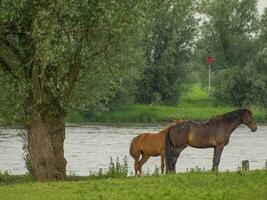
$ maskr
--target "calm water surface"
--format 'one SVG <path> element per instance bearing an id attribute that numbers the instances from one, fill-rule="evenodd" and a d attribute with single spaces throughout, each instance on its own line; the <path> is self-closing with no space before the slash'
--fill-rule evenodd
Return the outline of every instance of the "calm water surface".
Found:
<path id="1" fill-rule="evenodd" d="M 133 171 L 133 160 L 129 155 L 129 146 L 132 138 L 141 132 L 156 132 L 162 128 L 162 126 L 142 125 L 115 126 L 97 125 L 84 125 L 80 126 L 68 126 L 66 129 L 65 152 L 65 156 L 68 162 L 67 167 L 68 174 L 73 173 L 80 175 L 88 175 L 90 171 L 95 171 L 99 169 L 108 167 L 111 155 L 115 160 L 118 155 L 121 161 L 126 154 L 129 164 L 129 171 Z M 224 149 L 221 160 L 219 169 L 222 171 L 229 170 L 236 170 L 241 164 L 241 160 L 250 160 L 250 169 L 261 169 L 265 167 L 265 163 L 267 159 L 267 125 L 260 125 L 256 133 L 251 133 L 247 127 L 241 125 L 232 135 L 229 143 Z M 23 159 L 22 140 L 18 133 L 21 131 L 14 129 L 2 129 L 0 131 L 0 171 L 7 171 L 13 174 L 20 174 L 26 172 Z M 192 168 L 198 167 L 207 169 L 211 169 L 212 158 L 213 154 L 213 149 L 197 149 L 188 147 L 180 155 L 177 165 L 177 171 L 185 171 Z M 147 163 L 143 167 L 144 171 L 153 172 L 156 166 L 160 166 L 160 157 L 149 158 Z"/>

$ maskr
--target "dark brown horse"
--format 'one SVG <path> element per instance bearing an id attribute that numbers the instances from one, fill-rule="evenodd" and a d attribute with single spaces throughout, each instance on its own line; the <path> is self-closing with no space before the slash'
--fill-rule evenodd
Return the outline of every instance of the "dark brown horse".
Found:
<path id="1" fill-rule="evenodd" d="M 257 126 L 252 116 L 252 112 L 248 109 L 235 110 L 235 111 L 224 114 L 221 116 L 212 118 L 207 122 L 202 123 L 198 123 L 190 121 L 185 121 L 170 128 L 168 133 L 165 138 L 165 152 L 166 168 L 166 172 L 175 172 L 175 166 L 178 158 L 183 149 L 189 146 L 197 148 L 214 148 L 213 163 L 212 170 L 218 170 L 220 160 L 223 149 L 229 142 L 231 134 L 240 124 L 244 124 L 250 128 L 252 132 L 257 131 Z"/>
<path id="2" fill-rule="evenodd" d="M 154 157 L 157 156 L 161 156 L 161 172 L 163 175 L 164 165 L 164 157 L 165 137 L 168 132 L 170 127 L 177 125 L 177 124 L 182 122 L 184 120 L 177 120 L 177 121 L 171 124 L 157 133 L 143 133 L 133 138 L 133 139 L 130 146 L 130 154 L 133 158 L 135 161 L 134 165 L 135 171 L 135 175 L 141 175 L 142 173 L 142 167 L 144 163 L 148 160 L 150 156 Z M 140 159 L 141 154 L 142 158 Z"/>

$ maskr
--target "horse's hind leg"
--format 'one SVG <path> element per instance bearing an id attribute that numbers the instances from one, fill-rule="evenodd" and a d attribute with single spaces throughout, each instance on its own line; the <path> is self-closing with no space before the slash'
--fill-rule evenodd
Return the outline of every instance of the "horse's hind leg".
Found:
<path id="1" fill-rule="evenodd" d="M 139 167 L 140 177 L 142 174 L 142 167 L 144 163 L 148 160 L 150 156 L 146 155 L 147 154 L 142 153 L 142 157 L 140 161 L 139 162 Z"/>
<path id="2" fill-rule="evenodd" d="M 134 167 L 135 169 L 135 176 L 139 175 L 138 174 L 139 167 L 138 158 L 137 160 L 135 159 Z"/>
<path id="3" fill-rule="evenodd" d="M 137 154 L 133 154 L 132 157 L 134 158 L 135 162 L 134 162 L 135 176 L 139 175 L 138 174 L 139 168 L 139 163 L 140 153 L 135 153 Z"/>

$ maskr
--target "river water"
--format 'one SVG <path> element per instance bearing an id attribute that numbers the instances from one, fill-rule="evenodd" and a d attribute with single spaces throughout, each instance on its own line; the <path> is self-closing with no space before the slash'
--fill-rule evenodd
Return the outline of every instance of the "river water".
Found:
<path id="1" fill-rule="evenodd" d="M 96 171 L 108 167 L 110 160 L 110 155 L 114 160 L 118 156 L 121 162 L 124 156 L 128 156 L 129 172 L 133 172 L 133 160 L 129 155 L 129 146 L 133 137 L 142 132 L 156 132 L 162 128 L 162 125 L 125 125 L 121 126 L 101 125 L 82 125 L 80 126 L 67 126 L 66 130 L 65 151 L 65 156 L 68 162 L 67 167 L 67 174 L 88 175 L 90 171 Z M 242 160 L 250 160 L 250 169 L 261 169 L 265 167 L 267 156 L 267 125 L 260 125 L 255 133 L 251 133 L 247 127 L 241 126 L 235 130 L 230 139 L 230 141 L 223 151 L 219 169 L 221 171 L 229 170 L 234 172 L 241 164 Z M 23 145 L 22 138 L 19 136 L 20 130 L 14 129 L 6 129 L 2 128 L 0 131 L 0 172 L 7 171 L 12 174 L 18 174 L 25 173 L 26 169 L 24 164 L 22 147 Z M 210 170 L 212 162 L 213 149 L 199 149 L 188 147 L 181 154 L 177 163 L 177 171 L 182 172 L 198 167 L 203 169 Z M 160 167 L 160 157 L 149 158 L 143 167 L 143 171 L 151 173 L 155 171 L 155 166 Z"/>

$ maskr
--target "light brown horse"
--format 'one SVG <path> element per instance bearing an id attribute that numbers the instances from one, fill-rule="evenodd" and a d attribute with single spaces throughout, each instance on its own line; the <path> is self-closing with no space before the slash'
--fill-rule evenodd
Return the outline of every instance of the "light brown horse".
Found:
<path id="1" fill-rule="evenodd" d="M 229 143 L 229 139 L 232 133 L 240 124 L 244 124 L 250 128 L 252 132 L 257 131 L 257 125 L 252 116 L 252 112 L 248 109 L 240 109 L 224 114 L 221 116 L 212 118 L 207 122 L 202 123 L 198 123 L 190 121 L 186 121 L 171 127 L 165 138 L 165 150 L 166 172 L 175 172 L 175 166 L 178 158 L 183 149 L 185 149 L 188 145 L 196 148 L 214 148 L 213 163 L 212 170 L 218 170 L 218 168 L 222 152 L 225 146 Z"/>
<path id="2" fill-rule="evenodd" d="M 148 160 L 150 156 L 154 157 L 159 156 L 161 156 L 161 172 L 163 175 L 164 165 L 164 160 L 165 162 L 164 156 L 165 136 L 168 132 L 169 128 L 177 124 L 182 122 L 184 120 L 178 120 L 168 126 L 157 133 L 143 133 L 133 138 L 130 147 L 130 154 L 133 158 L 135 161 L 134 165 L 135 171 L 135 175 L 141 175 L 142 173 L 142 167 L 144 163 Z M 140 159 L 141 154 L 142 158 Z"/>

